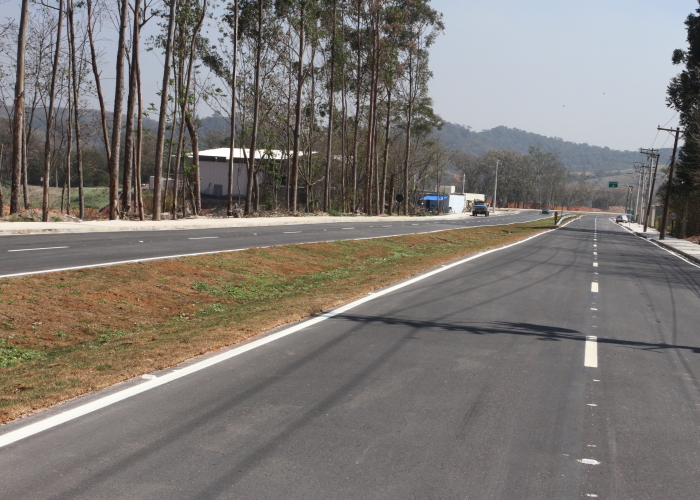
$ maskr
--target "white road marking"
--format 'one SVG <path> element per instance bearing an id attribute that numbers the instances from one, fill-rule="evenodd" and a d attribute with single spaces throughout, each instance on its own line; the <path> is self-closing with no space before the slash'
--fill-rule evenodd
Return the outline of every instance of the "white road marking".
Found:
<path id="1" fill-rule="evenodd" d="M 598 283 L 594 282 L 592 282 L 591 285 L 591 292 L 596 293 L 598 293 Z"/>
<path id="2" fill-rule="evenodd" d="M 597 336 L 587 336 L 585 344 L 584 365 L 586 367 L 598 368 L 597 342 Z"/>
<path id="3" fill-rule="evenodd" d="M 351 228 L 342 228 L 340 229 L 347 230 L 351 230 L 356 228 L 352 227 L 349 227 Z"/>
<path id="4" fill-rule="evenodd" d="M 22 249 L 8 250 L 8 252 L 18 252 L 33 251 L 46 250 L 59 249 L 63 249 L 70 248 L 67 246 L 59 246 L 55 247 L 35 248 Z"/>
<path id="5" fill-rule="evenodd" d="M 270 246 L 257 246 L 251 247 L 203 252 L 159 256 L 159 257 L 144 258 L 128 260 L 68 267 L 8 274 L 0 275 L 0 278 L 8 278 L 50 273 L 112 266 L 133 263 L 163 260 L 204 255 L 242 251 L 253 248 L 267 248 Z M 369 237 L 355 238 L 348 240 L 343 239 L 339 240 L 330 240 L 327 242 L 342 241 L 353 241 L 369 239 L 380 239 L 401 236 L 406 236 L 403 234 L 394 234 L 390 235 Z M 475 226 L 467 226 L 466 229 L 477 227 L 496 227 L 510 225 L 510 223 L 503 223 Z M 556 228 L 564 227 L 575 220 L 573 219 Z M 534 222 L 545 219 L 546 218 L 535 219 L 530 222 Z M 112 232 L 127 232 L 125 231 L 109 231 Z M 538 234 L 545 234 L 549 231 L 547 231 Z M 255 237 L 259 233 L 253 233 Z M 345 229 L 355 229 L 353 228 L 342 228 Z M 438 232 L 445 230 L 435 231 Z"/>
<path id="6" fill-rule="evenodd" d="M 591 310 L 596 311 L 597 311 L 597 308 L 591 308 Z"/>
<path id="7" fill-rule="evenodd" d="M 584 464 L 596 465 L 600 464 L 600 462 L 596 460 L 592 459 L 581 459 L 578 461 Z"/>
<path id="8" fill-rule="evenodd" d="M 589 406 L 593 407 L 597 407 L 599 405 L 595 404 L 586 404 Z"/>
<path id="9" fill-rule="evenodd" d="M 220 237 L 216 236 L 211 236 L 207 237 L 189 237 L 188 240 L 194 240 L 211 239 L 217 239 Z"/>
<path id="10" fill-rule="evenodd" d="M 597 244 L 592 245 L 597 248 Z"/>
<path id="11" fill-rule="evenodd" d="M 598 267 L 598 262 L 594 262 L 593 265 L 593 267 Z"/>
<path id="12" fill-rule="evenodd" d="M 286 231 L 288 232 L 283 232 L 283 234 L 293 234 L 300 233 L 303 231 Z"/>
<path id="13" fill-rule="evenodd" d="M 491 253 L 498 252 L 524 243 L 558 229 L 541 232 L 514 243 L 482 252 L 430 271 L 379 291 L 290 327 L 234 348 L 230 350 L 166 374 L 77 407 L 25 426 L 0 436 L 0 448 L 124 400 L 227 360 L 305 329 L 311 326 L 344 313 L 358 306 L 423 280 Z M 144 259 L 145 260 L 162 260 L 162 258 Z M 207 254 L 224 252 L 207 252 Z M 193 255 L 204 255 L 201 253 Z"/>
<path id="14" fill-rule="evenodd" d="M 594 250 L 593 255 L 597 256 L 597 251 L 595 251 Z"/>

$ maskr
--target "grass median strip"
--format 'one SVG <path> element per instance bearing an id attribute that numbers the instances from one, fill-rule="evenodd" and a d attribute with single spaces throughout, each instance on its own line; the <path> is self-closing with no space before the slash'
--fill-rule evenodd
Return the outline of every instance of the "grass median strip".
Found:
<path id="1" fill-rule="evenodd" d="M 461 256 L 513 242 L 552 227 L 552 220 L 495 227 L 482 227 L 378 239 L 282 246 L 219 254 L 0 280 L 0 422 L 6 422 L 32 411 L 155 370 L 167 368 L 199 354 L 229 346 L 276 327 L 348 302 L 373 290 Z"/>

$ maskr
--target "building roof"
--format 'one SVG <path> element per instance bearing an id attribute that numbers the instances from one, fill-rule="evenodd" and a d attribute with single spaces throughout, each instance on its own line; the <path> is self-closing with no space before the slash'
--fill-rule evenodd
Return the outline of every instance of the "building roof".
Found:
<path id="1" fill-rule="evenodd" d="M 199 151 L 200 161 L 228 161 L 230 157 L 230 148 L 214 148 L 216 149 L 203 150 Z M 250 150 L 241 148 L 234 148 L 234 160 L 239 160 L 243 161 L 247 160 Z M 282 159 L 287 157 L 283 151 L 277 150 L 271 150 L 272 155 L 271 159 Z M 261 149 L 255 151 L 255 158 L 259 159 L 263 157 L 266 151 Z"/>

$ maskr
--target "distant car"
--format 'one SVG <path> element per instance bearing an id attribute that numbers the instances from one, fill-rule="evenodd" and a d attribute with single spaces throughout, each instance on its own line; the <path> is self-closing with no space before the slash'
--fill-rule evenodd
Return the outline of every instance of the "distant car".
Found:
<path id="1" fill-rule="evenodd" d="M 477 216 L 480 214 L 482 214 L 487 217 L 489 216 L 489 207 L 487 203 L 483 202 L 474 202 L 472 209 L 472 216 Z"/>
<path id="2" fill-rule="evenodd" d="M 621 215 L 617 215 L 615 221 L 617 223 L 621 223 L 630 222 L 630 219 L 628 215 L 626 214 L 619 214 Z"/>
<path id="3" fill-rule="evenodd" d="M 541 213 L 544 214 L 548 214 L 550 213 L 548 208 L 546 207 L 542 209 Z"/>

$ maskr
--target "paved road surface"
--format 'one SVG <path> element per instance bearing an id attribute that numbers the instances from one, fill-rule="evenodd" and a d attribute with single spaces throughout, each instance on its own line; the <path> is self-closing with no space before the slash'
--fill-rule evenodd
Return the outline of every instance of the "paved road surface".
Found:
<path id="1" fill-rule="evenodd" d="M 407 222 L 362 222 L 356 218 L 349 217 L 347 222 L 337 223 L 182 230 L 136 231 L 18 235 L 0 236 L 0 277 L 11 275 L 82 266 L 92 266 L 141 259 L 152 259 L 196 253 L 222 251 L 276 245 L 420 233 L 446 229 L 533 221 L 544 217 L 537 211 L 524 211 L 519 213 L 494 216 L 488 218 L 466 216 L 462 219 L 437 220 L 433 218 L 420 218 Z"/>
<path id="2" fill-rule="evenodd" d="M 448 269 L 229 360 L 0 449 L 1 499 L 8 499 L 423 499 L 692 499 L 700 492 L 700 269 L 620 229 L 603 217 L 587 216 L 563 228 Z"/>

